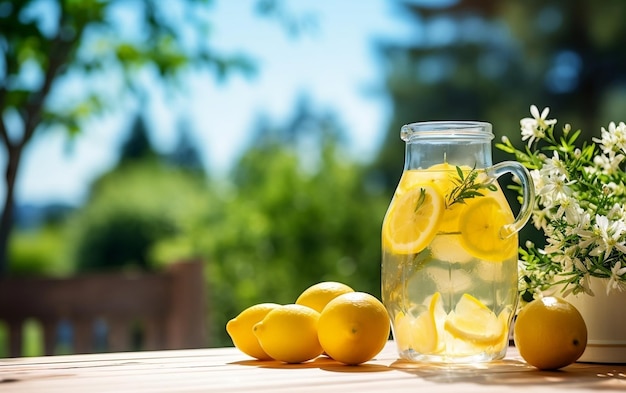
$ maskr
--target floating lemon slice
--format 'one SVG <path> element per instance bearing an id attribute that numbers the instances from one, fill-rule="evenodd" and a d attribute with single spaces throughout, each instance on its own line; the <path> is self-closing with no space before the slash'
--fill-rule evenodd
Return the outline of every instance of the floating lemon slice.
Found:
<path id="1" fill-rule="evenodd" d="M 414 173 L 408 170 L 407 174 L 413 176 L 407 176 L 405 180 L 405 187 L 412 186 L 417 183 L 431 185 L 443 196 L 448 196 L 457 185 L 459 179 L 458 170 L 464 171 L 465 176 L 473 170 L 468 166 L 457 166 L 446 163 L 441 163 L 432 166 L 425 170 Z M 444 209 L 444 213 L 439 226 L 439 232 L 448 233 L 452 233 L 459 232 L 458 225 L 459 217 L 466 208 L 466 204 L 457 203 Z"/>
<path id="2" fill-rule="evenodd" d="M 460 244 L 460 234 L 449 234 L 441 235 L 445 220 L 445 214 L 439 229 L 439 235 L 430 243 L 430 248 L 433 258 L 450 263 L 466 263 L 474 260 L 474 257 L 465 250 Z M 488 264 L 497 267 L 499 272 L 500 267 L 498 264 Z M 462 290 L 457 288 L 456 281 L 454 281 L 454 286 L 457 291 Z M 471 286 L 475 282 L 475 278 L 471 277 Z M 448 268 L 441 268 L 447 272 L 448 272 Z"/>
<path id="3" fill-rule="evenodd" d="M 477 258 L 489 261 L 500 262 L 514 255 L 517 250 L 517 234 L 504 239 L 501 235 L 501 229 L 506 225 L 513 222 L 512 213 L 501 205 L 496 198 L 485 196 L 478 198 L 469 205 L 468 205 L 459 219 L 459 229 L 461 233 L 461 244 L 469 253 Z"/>
<path id="4" fill-rule="evenodd" d="M 418 185 L 426 185 L 434 187 L 442 195 L 444 195 L 449 187 L 448 183 L 452 184 L 450 178 L 450 174 L 455 169 L 451 165 L 444 163 L 432 166 L 427 169 L 420 169 L 404 171 L 397 188 L 396 194 L 400 195 L 412 189 Z"/>
<path id="5" fill-rule="evenodd" d="M 443 308 L 440 293 L 436 292 L 431 298 L 428 311 L 420 315 L 415 322 L 415 331 L 412 342 L 413 348 L 418 352 L 425 354 L 432 354 L 440 352 L 443 348 L 443 342 L 440 330 L 446 314 Z"/>
<path id="6" fill-rule="evenodd" d="M 456 306 L 454 311 L 450 312 L 444 323 L 445 330 L 453 337 L 479 346 L 485 346 L 496 345 L 502 342 L 503 335 L 506 335 L 505 328 L 504 317 L 498 317 L 488 308 L 484 304 L 474 297 L 468 294 L 463 294 Z"/>
<path id="7" fill-rule="evenodd" d="M 393 328 L 393 337 L 400 351 L 404 351 L 408 350 L 411 346 L 411 336 L 413 328 L 413 321 L 411 317 L 407 315 L 401 311 L 396 314 L 394 319 Z"/>
<path id="8" fill-rule="evenodd" d="M 446 315 L 441 300 L 440 292 L 436 292 L 430 299 L 428 309 L 416 318 L 414 318 L 401 312 L 396 315 L 395 324 L 394 337 L 400 349 L 404 351 L 410 348 L 422 354 L 434 354 L 440 352 L 443 348 L 443 341 L 439 331 Z"/>
<path id="9" fill-rule="evenodd" d="M 417 185 L 402 194 L 395 197 L 384 220 L 382 234 L 384 246 L 394 253 L 399 254 L 407 254 L 418 253 L 428 246 L 437 233 L 438 225 L 444 210 L 444 203 L 443 198 L 433 186 L 427 185 Z"/>

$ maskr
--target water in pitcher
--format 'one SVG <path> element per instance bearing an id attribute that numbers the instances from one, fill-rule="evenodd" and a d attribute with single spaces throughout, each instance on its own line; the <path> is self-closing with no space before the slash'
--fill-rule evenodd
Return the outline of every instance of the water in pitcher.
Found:
<path id="1" fill-rule="evenodd" d="M 453 165 L 444 162 L 424 169 L 409 169 L 404 171 L 384 220 L 382 235 L 382 297 L 391 317 L 393 334 L 401 357 L 409 360 L 439 362 L 463 362 L 488 361 L 504 357 L 508 341 L 509 327 L 517 302 L 517 255 L 518 239 L 516 234 L 504 233 L 503 228 L 514 222 L 515 218 L 497 182 L 482 169 Z"/>

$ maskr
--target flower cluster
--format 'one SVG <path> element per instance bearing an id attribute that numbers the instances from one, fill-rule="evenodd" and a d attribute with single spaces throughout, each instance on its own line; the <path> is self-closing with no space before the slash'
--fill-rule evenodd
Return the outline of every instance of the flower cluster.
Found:
<path id="1" fill-rule="evenodd" d="M 520 250 L 520 289 L 523 299 L 529 301 L 536 294 L 557 287 L 564 288 L 565 294 L 582 292 L 593 295 L 589 285 L 590 276 L 607 279 L 607 292 L 626 289 L 626 174 L 624 167 L 626 156 L 626 124 L 622 122 L 618 124 L 610 123 L 607 128 L 602 127 L 600 138 L 593 138 L 591 143 L 578 143 L 581 130 L 573 131 L 567 123 L 559 134 L 555 133 L 556 119 L 547 119 L 549 107 L 540 112 L 533 104 L 530 117 L 520 120 L 522 140 L 528 142 L 522 150 L 514 147 L 506 136 L 497 147 L 504 151 L 515 155 L 516 159 L 528 168 L 534 181 L 536 198 L 532 218 L 533 225 L 545 234 L 545 244 L 539 246 L 528 240 Z"/>

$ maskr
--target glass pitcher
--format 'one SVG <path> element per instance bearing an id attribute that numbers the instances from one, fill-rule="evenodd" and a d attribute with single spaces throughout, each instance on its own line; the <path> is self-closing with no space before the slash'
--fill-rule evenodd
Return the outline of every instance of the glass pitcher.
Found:
<path id="1" fill-rule="evenodd" d="M 518 162 L 508 161 L 492 165 L 491 141 L 494 137 L 489 122 L 453 122 L 415 122 L 401 127 L 401 137 L 407 143 L 404 170 L 384 220 L 382 230 L 382 300 L 390 315 L 394 340 L 401 358 L 412 361 L 455 363 L 483 362 L 504 358 L 508 344 L 510 324 L 516 308 L 518 296 L 518 231 L 528 222 L 534 203 L 534 187 L 528 171 Z M 515 218 L 496 179 L 507 172 L 511 174 L 521 183 L 523 202 Z"/>

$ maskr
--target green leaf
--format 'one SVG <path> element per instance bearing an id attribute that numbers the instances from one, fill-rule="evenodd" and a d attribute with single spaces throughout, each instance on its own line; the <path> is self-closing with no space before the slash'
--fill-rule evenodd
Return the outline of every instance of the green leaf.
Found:
<path id="1" fill-rule="evenodd" d="M 479 191 L 484 189 L 491 190 L 497 189 L 490 180 L 483 183 L 475 183 L 478 176 L 478 172 L 474 167 L 466 176 L 460 167 L 456 165 L 456 171 L 459 179 L 451 179 L 456 185 L 447 196 L 445 202 L 446 208 L 448 208 L 456 203 L 466 204 L 465 199 L 470 199 L 485 195 Z"/>
<path id="2" fill-rule="evenodd" d="M 569 138 L 567 143 L 571 145 L 573 145 L 581 133 L 581 130 L 579 129 L 571 134 L 570 138 Z"/>
<path id="3" fill-rule="evenodd" d="M 414 211 L 415 212 L 417 212 L 421 207 L 424 203 L 426 195 L 426 192 L 424 188 L 421 188 L 420 190 L 420 194 L 417 201 Z"/>
<path id="4" fill-rule="evenodd" d="M 460 167 L 458 166 L 456 166 L 456 170 L 460 180 L 463 181 L 464 179 L 464 174 Z"/>

